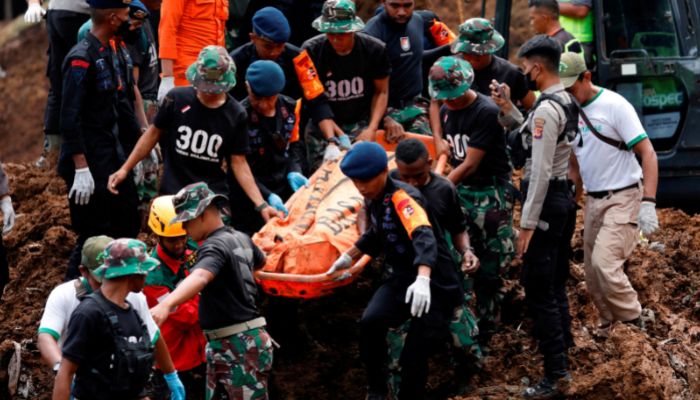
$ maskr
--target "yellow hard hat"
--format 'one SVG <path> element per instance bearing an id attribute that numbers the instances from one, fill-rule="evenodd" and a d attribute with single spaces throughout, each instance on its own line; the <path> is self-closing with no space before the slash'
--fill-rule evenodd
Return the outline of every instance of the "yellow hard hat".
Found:
<path id="1" fill-rule="evenodd" d="M 156 235 L 164 237 L 174 237 L 185 236 L 186 232 L 180 222 L 172 224 L 168 223 L 176 216 L 172 200 L 174 196 L 171 195 L 167 196 L 162 196 L 155 198 L 151 205 L 148 222 L 148 224 L 151 229 Z"/>

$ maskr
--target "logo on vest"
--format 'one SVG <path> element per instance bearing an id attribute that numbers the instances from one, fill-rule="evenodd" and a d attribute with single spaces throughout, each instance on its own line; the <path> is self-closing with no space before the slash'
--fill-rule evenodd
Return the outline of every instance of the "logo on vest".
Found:
<path id="1" fill-rule="evenodd" d="M 403 51 L 409 51 L 411 48 L 410 40 L 408 36 L 406 36 L 400 38 L 400 46 Z"/>

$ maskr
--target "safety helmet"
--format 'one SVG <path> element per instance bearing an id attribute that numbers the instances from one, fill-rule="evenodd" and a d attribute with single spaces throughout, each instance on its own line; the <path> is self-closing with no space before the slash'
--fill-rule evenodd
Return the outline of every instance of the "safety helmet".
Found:
<path id="1" fill-rule="evenodd" d="M 181 222 L 171 223 L 170 222 L 176 215 L 173 203 L 173 195 L 161 196 L 154 199 L 151 206 L 149 215 L 148 224 L 151 229 L 156 235 L 164 237 L 174 237 L 185 236 L 186 232 L 183 227 Z"/>

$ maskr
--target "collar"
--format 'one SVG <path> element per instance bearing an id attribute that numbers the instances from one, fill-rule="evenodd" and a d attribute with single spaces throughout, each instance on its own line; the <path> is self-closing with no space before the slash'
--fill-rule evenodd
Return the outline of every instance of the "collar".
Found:
<path id="1" fill-rule="evenodd" d="M 542 91 L 542 93 L 547 94 L 551 94 L 563 91 L 565 90 L 565 89 L 563 85 L 564 84 L 559 83 L 555 84 Z"/>
<path id="2" fill-rule="evenodd" d="M 158 258 L 175 274 L 177 275 L 181 267 L 184 262 L 185 257 L 182 259 L 176 259 L 167 254 L 160 244 L 157 244 L 156 250 Z M 189 250 L 187 248 L 185 251 L 185 256 L 187 255 Z"/>
<path id="3" fill-rule="evenodd" d="M 546 34 L 550 37 L 553 37 L 558 33 L 564 29 L 564 28 L 560 26 L 561 27 L 556 28 L 555 30 L 551 31 L 548 33 Z"/>

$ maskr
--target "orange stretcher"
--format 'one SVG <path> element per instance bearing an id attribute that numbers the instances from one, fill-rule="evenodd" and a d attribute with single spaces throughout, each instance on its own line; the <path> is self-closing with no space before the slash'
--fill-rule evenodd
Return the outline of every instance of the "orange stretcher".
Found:
<path id="1" fill-rule="evenodd" d="M 276 218 L 270 221 L 253 236 L 253 240 L 267 255 L 266 265 L 255 273 L 256 281 L 266 293 L 275 296 L 295 298 L 315 298 L 330 294 L 335 289 L 353 282 L 372 258 L 363 255 L 348 271 L 345 279 L 336 280 L 337 276 L 329 276 L 324 274 L 342 252 L 347 251 L 361 235 L 357 223 L 358 214 L 363 205 L 363 199 L 350 180 L 341 173 L 338 162 L 326 162 L 311 176 L 309 187 L 299 189 L 286 203 L 289 213 L 285 219 Z M 431 154 L 436 154 L 432 137 L 407 133 L 407 137 L 417 138 L 426 144 Z M 391 153 L 397 144 L 387 142 L 383 131 L 379 131 L 377 142 Z M 436 162 L 434 168 L 437 172 L 443 172 L 447 158 L 443 155 Z M 389 158 L 389 168 L 395 168 L 393 152 Z"/>

